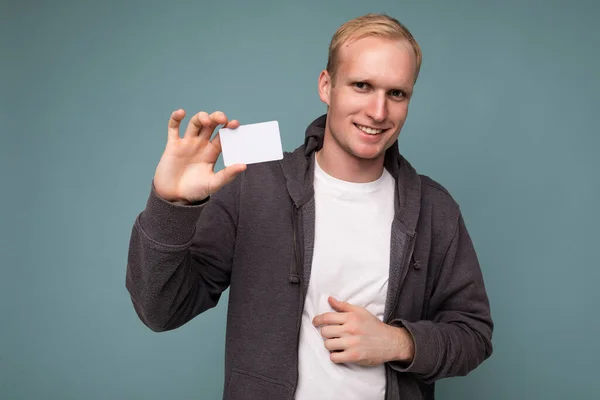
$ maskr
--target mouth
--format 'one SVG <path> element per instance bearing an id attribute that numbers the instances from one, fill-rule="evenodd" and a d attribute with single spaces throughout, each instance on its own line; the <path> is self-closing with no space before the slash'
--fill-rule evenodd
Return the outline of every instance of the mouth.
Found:
<path id="1" fill-rule="evenodd" d="M 382 133 L 387 129 L 380 129 L 374 128 L 367 126 L 354 123 L 355 126 L 360 130 L 365 133 L 369 135 L 377 135 Z"/>

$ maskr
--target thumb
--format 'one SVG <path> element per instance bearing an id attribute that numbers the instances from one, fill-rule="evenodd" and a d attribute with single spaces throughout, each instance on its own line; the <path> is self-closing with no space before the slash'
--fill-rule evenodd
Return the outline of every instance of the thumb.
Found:
<path id="1" fill-rule="evenodd" d="M 243 172 L 247 167 L 245 164 L 234 164 L 236 165 L 231 165 L 221 170 L 215 174 L 215 179 L 216 177 L 218 183 L 216 188 L 214 188 L 213 193 L 219 190 L 224 186 L 229 183 L 233 181 L 239 173 Z"/>
<path id="2" fill-rule="evenodd" d="M 331 306 L 335 311 L 340 312 L 348 312 L 352 311 L 353 307 L 352 305 L 346 302 L 339 301 L 333 297 L 331 295 L 328 299 L 328 301 Z"/>

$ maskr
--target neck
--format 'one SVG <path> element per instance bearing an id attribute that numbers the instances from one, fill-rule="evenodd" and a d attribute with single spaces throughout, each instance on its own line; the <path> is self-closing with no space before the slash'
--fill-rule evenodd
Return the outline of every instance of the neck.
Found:
<path id="1" fill-rule="evenodd" d="M 349 154 L 338 146 L 327 144 L 331 140 L 330 135 L 325 135 L 323 146 L 316 154 L 316 159 L 321 169 L 329 175 L 344 181 L 356 183 L 363 183 L 372 182 L 380 178 L 383 173 L 384 165 L 384 155 L 375 159 L 363 159 Z"/>

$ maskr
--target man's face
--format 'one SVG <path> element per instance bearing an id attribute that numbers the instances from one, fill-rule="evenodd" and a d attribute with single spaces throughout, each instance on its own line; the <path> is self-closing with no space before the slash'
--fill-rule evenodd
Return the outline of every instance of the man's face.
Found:
<path id="1" fill-rule="evenodd" d="M 413 90 L 416 71 L 416 57 L 411 46 L 407 41 L 386 39 L 375 37 L 366 37 L 342 45 L 339 52 L 338 63 L 334 83 L 326 70 L 322 72 L 319 78 L 319 92 L 321 100 L 329 106 L 324 146 L 330 146 L 327 152 L 331 152 L 339 157 L 350 157 L 382 163 L 386 151 L 396 140 L 407 117 L 409 101 Z"/>

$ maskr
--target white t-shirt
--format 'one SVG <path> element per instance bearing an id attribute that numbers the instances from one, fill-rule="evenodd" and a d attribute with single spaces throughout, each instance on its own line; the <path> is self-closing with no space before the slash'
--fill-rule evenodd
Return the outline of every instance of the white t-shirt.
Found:
<path id="1" fill-rule="evenodd" d="M 325 173 L 315 161 L 315 243 L 309 285 L 303 312 L 299 344 L 299 382 L 295 398 L 299 400 L 340 399 L 384 399 L 386 383 L 384 366 L 365 367 L 354 364 L 336 364 L 331 361 L 319 329 L 311 324 L 316 315 L 333 311 L 327 300 L 329 295 L 339 300 L 363 307 L 382 320 L 385 306 L 389 275 L 391 228 L 394 212 L 394 178 L 385 170 L 377 181 L 366 183 L 353 183 L 339 180 Z"/>

